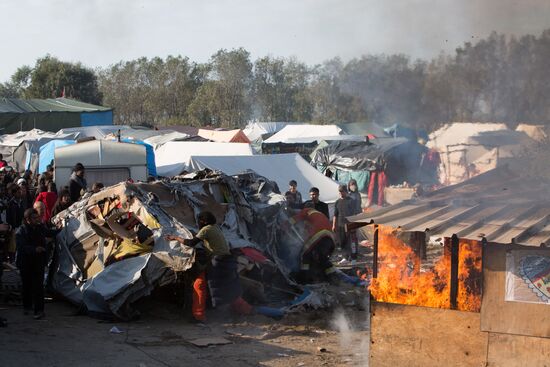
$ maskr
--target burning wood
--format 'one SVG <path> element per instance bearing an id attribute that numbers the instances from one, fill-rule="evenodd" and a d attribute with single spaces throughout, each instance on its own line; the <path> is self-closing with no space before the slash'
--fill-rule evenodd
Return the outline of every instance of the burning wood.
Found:
<path id="1" fill-rule="evenodd" d="M 425 270 L 420 267 L 421 260 L 411 247 L 396 236 L 399 232 L 388 227 L 379 226 L 378 241 L 378 272 L 377 277 L 373 278 L 369 288 L 376 301 L 441 308 L 451 308 L 451 260 L 450 251 L 444 251 L 443 255 L 430 269 Z M 481 244 L 477 241 L 460 240 L 459 245 L 458 270 L 458 288 L 456 305 L 459 310 L 479 312 L 481 303 Z"/>

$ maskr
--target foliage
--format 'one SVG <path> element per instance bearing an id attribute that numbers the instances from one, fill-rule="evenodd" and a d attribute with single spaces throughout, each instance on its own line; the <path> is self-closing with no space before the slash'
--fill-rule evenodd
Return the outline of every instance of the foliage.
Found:
<path id="1" fill-rule="evenodd" d="M 100 102 L 103 95 L 103 103 L 114 108 L 116 121 L 125 124 L 191 124 L 196 126 L 241 127 L 251 120 L 270 121 L 295 121 L 321 123 L 372 121 L 385 125 L 399 123 L 430 131 L 447 122 L 459 121 L 504 122 L 512 127 L 520 122 L 550 124 L 550 85 L 548 71 L 550 67 L 550 28 L 538 36 L 528 35 L 516 39 L 495 33 L 475 43 L 466 43 L 450 55 L 442 54 L 431 60 L 411 60 L 407 55 L 367 55 L 344 62 L 339 57 L 311 67 L 296 59 L 267 56 L 251 61 L 249 52 L 242 48 L 217 51 L 207 63 L 196 63 L 183 56 L 122 61 L 94 72 L 78 64 L 62 62 L 51 56 L 38 59 L 33 68 L 26 66 L 20 67 L 8 82 L 0 85 L 0 97 L 56 97 L 65 87 L 67 96 L 94 103 Z"/>

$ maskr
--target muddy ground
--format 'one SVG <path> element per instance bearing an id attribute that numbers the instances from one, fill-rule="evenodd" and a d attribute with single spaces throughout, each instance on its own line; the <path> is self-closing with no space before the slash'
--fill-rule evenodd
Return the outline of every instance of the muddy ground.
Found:
<path id="1" fill-rule="evenodd" d="M 46 318 L 42 320 L 33 320 L 32 316 L 25 316 L 19 306 L 0 304 L 0 316 L 8 319 L 8 327 L 0 329 L 0 366 L 133 366 L 137 367 L 190 366 L 366 366 L 368 357 L 368 338 L 367 311 L 360 311 L 350 308 L 345 310 L 326 312 L 314 311 L 286 316 L 283 320 L 277 321 L 261 316 L 233 317 L 221 310 L 210 310 L 206 327 L 190 324 L 177 307 L 169 303 L 152 301 L 141 309 L 142 315 L 139 320 L 131 322 L 108 322 L 77 314 L 73 306 L 63 301 L 51 301 L 46 304 Z M 227 343 L 205 347 L 198 347 L 194 343 Z M 121 332 L 117 334 L 109 331 L 116 326 Z"/>

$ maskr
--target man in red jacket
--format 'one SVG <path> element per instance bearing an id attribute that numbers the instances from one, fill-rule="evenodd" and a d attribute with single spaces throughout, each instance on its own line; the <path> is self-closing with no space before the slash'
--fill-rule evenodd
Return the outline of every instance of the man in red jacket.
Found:
<path id="1" fill-rule="evenodd" d="M 322 213 L 312 208 L 304 208 L 297 214 L 292 217 L 289 221 L 295 232 L 304 242 L 301 253 L 301 267 L 300 272 L 297 277 L 299 282 L 303 283 L 327 280 L 336 270 L 330 260 L 330 256 L 334 250 L 335 247 L 333 234 L 331 230 L 331 224 L 328 218 Z M 303 223 L 303 230 L 300 232 L 296 224 Z"/>

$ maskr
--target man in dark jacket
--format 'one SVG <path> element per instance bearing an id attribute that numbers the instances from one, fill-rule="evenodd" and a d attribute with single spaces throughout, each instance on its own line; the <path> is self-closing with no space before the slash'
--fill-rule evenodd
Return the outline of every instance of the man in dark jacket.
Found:
<path id="1" fill-rule="evenodd" d="M 46 240 L 47 237 L 55 237 L 57 231 L 46 228 L 42 223 L 41 217 L 33 208 L 25 210 L 23 224 L 16 232 L 17 257 L 16 264 L 20 271 L 22 283 L 22 290 L 24 313 L 27 314 L 34 308 L 34 319 L 40 319 L 44 317 L 44 272 L 48 254 Z"/>
<path id="2" fill-rule="evenodd" d="M 82 191 L 86 191 L 87 187 L 87 183 L 85 179 L 85 167 L 81 163 L 77 163 L 73 168 L 73 172 L 70 178 L 69 185 L 68 183 L 71 200 L 73 202 L 77 202 L 80 198 L 82 194 Z"/>
<path id="3" fill-rule="evenodd" d="M 319 195 L 320 193 L 318 188 L 316 187 L 312 187 L 309 191 L 310 196 L 310 200 L 309 200 L 304 203 L 304 207 L 307 208 L 312 208 L 322 213 L 329 219 L 329 211 L 328 204 L 325 203 L 319 200 Z"/>

